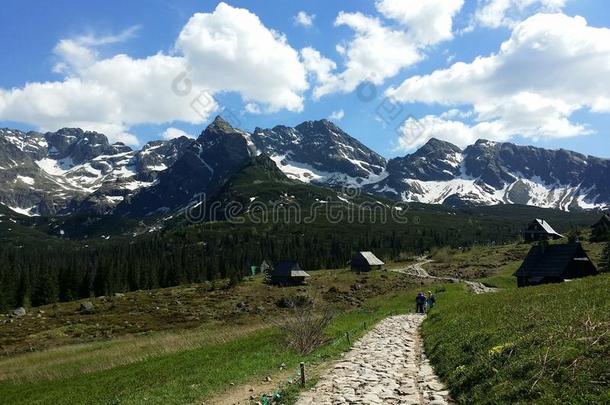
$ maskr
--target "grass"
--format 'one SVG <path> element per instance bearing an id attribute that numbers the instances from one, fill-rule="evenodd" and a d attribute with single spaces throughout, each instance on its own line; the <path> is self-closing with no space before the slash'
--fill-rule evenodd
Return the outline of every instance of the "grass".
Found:
<path id="1" fill-rule="evenodd" d="M 285 380 L 286 370 L 297 370 L 299 361 L 307 362 L 308 387 L 316 381 L 316 372 L 349 348 L 345 332 L 355 341 L 377 322 L 391 314 L 412 311 L 413 298 L 417 290 L 434 290 L 439 303 L 424 325 L 426 350 L 437 371 L 446 382 L 459 402 L 562 402 L 604 401 L 602 388 L 608 383 L 608 358 L 608 306 L 607 291 L 610 284 L 610 275 L 551 286 L 515 290 L 513 274 L 529 245 L 511 244 L 502 246 L 477 246 L 470 249 L 445 249 L 437 254 L 431 272 L 475 279 L 507 290 L 492 295 L 474 296 L 465 293 L 462 284 L 421 286 L 421 282 L 393 272 L 375 272 L 362 276 L 345 270 L 315 271 L 308 287 L 277 288 L 265 285 L 258 276 L 230 289 L 223 284 L 206 284 L 131 293 L 119 298 L 95 298 L 96 314 L 88 316 L 77 314 L 78 302 L 38 308 L 11 324 L 0 322 L 0 345 L 5 354 L 0 359 L 0 403 L 23 404 L 51 403 L 62 404 L 81 403 L 102 404 L 189 403 L 210 400 L 234 385 L 254 384 L 270 374 L 283 396 L 283 403 L 290 404 L 298 395 L 300 387 Z M 287 348 L 283 337 L 270 321 L 288 315 L 275 304 L 280 297 L 308 294 L 339 312 L 325 332 L 329 342 L 304 358 Z M 601 254 L 601 245 L 585 244 L 594 262 Z M 581 388 L 559 388 L 571 384 Z M 30 346 L 34 353 L 22 353 Z"/>
<path id="2" fill-rule="evenodd" d="M 610 402 L 610 304 L 608 297 L 610 276 L 606 274 L 554 285 L 500 291 L 496 293 L 476 296 L 467 295 L 450 285 L 433 312 L 423 324 L 423 333 L 426 352 L 440 377 L 449 387 L 455 400 L 460 403 L 549 403 L 591 404 Z"/>
<path id="3" fill-rule="evenodd" d="M 11 357 L 0 363 L 0 368 L 13 376 L 0 382 L 0 398 L 5 402 L 13 404 L 40 404 L 44 403 L 65 404 L 79 403 L 98 404 L 141 404 L 190 403 L 210 398 L 234 384 L 241 384 L 275 374 L 282 364 L 296 371 L 299 361 L 306 361 L 309 367 L 332 359 L 349 348 L 344 332 L 349 331 L 353 342 L 378 321 L 391 314 L 410 310 L 416 286 L 407 284 L 397 289 L 399 275 L 378 273 L 367 276 L 363 289 L 384 292 L 362 299 L 362 305 L 339 312 L 326 331 L 330 341 L 310 355 L 302 357 L 286 347 L 284 339 L 276 328 L 264 326 L 230 334 L 228 325 L 225 341 L 221 339 L 209 340 L 212 333 L 208 334 L 195 330 L 177 335 L 165 332 L 144 336 L 129 336 L 122 339 L 68 346 L 48 351 Z M 361 276 L 345 272 L 332 273 L 326 272 L 320 275 L 329 284 L 345 294 L 346 281 L 363 281 Z M 288 386 L 287 398 L 296 394 L 298 387 Z M 395 285 L 393 290 L 383 291 L 385 282 Z M 127 363 L 121 362 L 121 354 L 130 359 Z M 37 365 L 43 369 L 35 372 Z M 319 295 L 325 296 L 325 289 Z"/>
<path id="4" fill-rule="evenodd" d="M 209 339 L 209 332 L 227 332 L 231 329 L 265 324 L 267 320 L 281 317 L 284 311 L 275 304 L 280 298 L 303 294 L 312 295 L 342 311 L 355 309 L 366 299 L 409 286 L 410 281 L 399 275 L 391 272 L 370 274 L 361 276 L 345 270 L 314 271 L 308 286 L 302 287 L 279 288 L 264 284 L 261 276 L 249 279 L 232 288 L 227 288 L 227 281 L 222 281 L 147 291 L 139 291 L 128 293 L 121 297 L 99 297 L 90 299 L 95 306 L 95 315 L 81 315 L 78 310 L 81 301 L 62 303 L 29 309 L 27 316 L 14 319 L 0 313 L 0 380 L 5 369 L 4 359 L 26 352 L 36 352 L 70 345 L 129 340 L 165 330 L 173 335 L 177 331 L 194 331 L 196 340 L 201 333 L 203 342 Z M 359 283 L 362 287 L 356 291 L 350 287 Z M 123 360 L 118 352 L 116 358 Z"/>

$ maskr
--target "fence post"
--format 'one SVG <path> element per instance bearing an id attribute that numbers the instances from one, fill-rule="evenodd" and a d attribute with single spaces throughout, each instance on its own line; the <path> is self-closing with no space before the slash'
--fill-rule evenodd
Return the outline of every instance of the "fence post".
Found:
<path id="1" fill-rule="evenodd" d="M 351 346 L 351 340 L 349 330 L 347 333 L 346 331 L 346 335 L 347 341 L 349 346 Z"/>
<path id="2" fill-rule="evenodd" d="M 305 379 L 305 369 L 304 362 L 301 362 L 300 365 L 300 370 L 301 386 L 304 387 L 305 385 L 306 380 Z"/>

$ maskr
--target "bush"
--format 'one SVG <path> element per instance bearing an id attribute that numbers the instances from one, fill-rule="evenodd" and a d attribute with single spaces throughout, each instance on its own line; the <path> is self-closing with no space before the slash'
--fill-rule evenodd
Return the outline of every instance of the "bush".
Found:
<path id="1" fill-rule="evenodd" d="M 322 345 L 327 341 L 324 331 L 333 319 L 334 313 L 327 307 L 323 308 L 318 312 L 315 305 L 306 305 L 299 307 L 294 307 L 285 319 L 281 322 L 276 322 L 277 326 L 283 331 L 288 345 L 293 348 L 301 355 L 306 355 L 312 352 Z"/>
<path id="2" fill-rule="evenodd" d="M 276 305 L 280 308 L 299 308 L 312 306 L 313 302 L 312 298 L 306 295 L 297 295 L 299 294 L 291 296 L 285 296 L 280 298 L 276 301 Z"/>

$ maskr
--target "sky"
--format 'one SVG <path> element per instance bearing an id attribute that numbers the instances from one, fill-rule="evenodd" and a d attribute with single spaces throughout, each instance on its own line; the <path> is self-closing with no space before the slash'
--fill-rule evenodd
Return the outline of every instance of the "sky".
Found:
<path id="1" fill-rule="evenodd" d="M 346 1 L 296 0 L 228 0 L 224 2 L 201 0 L 86 1 L 3 0 L 0 16 L 0 127 L 51 132 L 63 127 L 79 127 L 104 133 L 113 142 L 120 141 L 137 148 L 148 141 L 185 135 L 196 138 L 217 114 L 239 128 L 251 131 L 258 127 L 293 126 L 307 120 L 328 119 L 386 158 L 411 153 L 433 136 L 464 147 L 480 139 L 511 142 L 555 149 L 563 148 L 601 157 L 610 157 L 610 9 L 604 0 L 354 0 Z"/>

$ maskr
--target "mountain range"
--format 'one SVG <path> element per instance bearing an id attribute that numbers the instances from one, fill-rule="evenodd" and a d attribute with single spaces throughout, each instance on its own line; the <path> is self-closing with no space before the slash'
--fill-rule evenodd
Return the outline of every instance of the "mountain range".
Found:
<path id="1" fill-rule="evenodd" d="M 457 206 L 470 205 L 523 204 L 565 210 L 610 208 L 610 160 L 589 156 L 566 150 L 553 150 L 480 140 L 464 149 L 433 138 L 412 154 L 387 160 L 327 120 L 307 121 L 293 128 L 281 125 L 268 129 L 256 128 L 252 133 L 235 128 L 218 116 L 196 139 L 184 137 L 147 143 L 138 151 L 120 143 L 110 144 L 105 135 L 76 128 L 43 133 L 0 128 L 0 202 L 14 211 L 26 215 L 56 216 L 79 213 L 112 214 L 134 217 L 142 217 L 170 212 L 195 204 L 201 196 L 214 196 L 226 190 L 225 185 L 257 157 L 260 164 L 272 172 L 279 169 L 285 178 L 324 187 L 358 187 L 367 193 L 395 200 Z"/>

